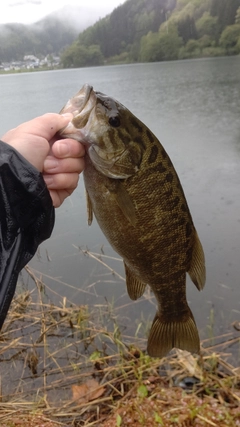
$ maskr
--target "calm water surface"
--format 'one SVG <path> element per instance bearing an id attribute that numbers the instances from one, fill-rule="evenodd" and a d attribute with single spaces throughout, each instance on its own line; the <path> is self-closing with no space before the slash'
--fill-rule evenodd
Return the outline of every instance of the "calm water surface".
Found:
<path id="1" fill-rule="evenodd" d="M 79 90 L 84 83 L 92 84 L 95 89 L 114 97 L 124 104 L 149 127 L 161 141 L 172 159 L 181 180 L 193 218 L 205 251 L 207 270 L 207 282 L 204 291 L 199 293 L 188 279 L 187 287 L 188 299 L 194 313 L 202 338 L 208 336 L 209 324 L 216 335 L 232 330 L 231 322 L 240 319 L 240 96 L 240 57 L 230 57 L 161 63 L 116 66 L 56 71 L 0 76 L 1 110 L 0 134 L 24 121 L 46 112 L 58 112 L 68 99 Z M 83 254 L 80 248 L 96 253 L 104 252 L 109 258 L 115 255 L 95 222 L 91 227 L 87 226 L 86 209 L 83 184 L 81 179 L 79 186 L 75 192 L 56 213 L 56 225 L 51 239 L 44 243 L 30 265 L 43 274 L 44 282 L 54 290 L 49 294 L 58 301 L 65 295 L 72 301 L 81 304 L 102 304 L 107 300 L 112 302 L 127 324 L 135 324 L 135 319 L 152 320 L 155 314 L 154 301 L 149 302 L 144 298 L 132 304 L 127 296 L 124 282 L 97 261 Z M 108 258 L 101 259 L 123 276 L 122 263 Z"/>

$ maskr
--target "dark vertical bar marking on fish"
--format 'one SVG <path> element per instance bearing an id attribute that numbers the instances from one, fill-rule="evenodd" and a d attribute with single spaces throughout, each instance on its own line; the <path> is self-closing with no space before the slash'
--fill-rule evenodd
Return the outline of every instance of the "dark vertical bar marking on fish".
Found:
<path id="1" fill-rule="evenodd" d="M 133 127 L 137 129 L 139 133 L 143 133 L 143 128 L 139 122 L 133 117 L 130 118 L 130 123 L 131 123 Z"/>
<path id="2" fill-rule="evenodd" d="M 185 218 L 180 216 L 179 218 L 178 216 L 178 225 L 183 226 L 184 225 L 186 221 L 185 222 Z"/>
<path id="3" fill-rule="evenodd" d="M 164 148 L 162 146 L 161 154 L 164 159 L 168 158 L 167 157 L 167 154 Z"/>
<path id="4" fill-rule="evenodd" d="M 187 263 L 190 263 L 192 258 L 192 254 L 193 250 L 191 246 L 190 249 L 189 247 L 186 251 L 186 257 Z M 186 245 L 187 247 L 187 242 Z"/>
<path id="5" fill-rule="evenodd" d="M 188 210 L 186 205 L 184 204 L 182 204 L 181 207 L 182 212 L 187 212 Z"/>
<path id="6" fill-rule="evenodd" d="M 172 186 L 171 188 L 164 192 L 164 197 L 168 198 L 172 196 L 173 190 Z"/>
<path id="7" fill-rule="evenodd" d="M 152 171 L 160 172 L 161 174 L 166 172 L 166 168 L 164 166 L 162 162 L 159 162 L 155 167 L 151 168 L 151 172 Z"/>
<path id="8" fill-rule="evenodd" d="M 123 143 L 128 143 L 132 140 L 131 139 L 128 135 L 125 135 L 123 131 L 119 128 L 118 127 L 118 132 L 119 138 L 123 141 L 125 142 Z"/>
<path id="9" fill-rule="evenodd" d="M 177 196 L 176 196 L 173 201 L 173 207 L 177 207 L 180 201 L 180 198 Z"/>
<path id="10" fill-rule="evenodd" d="M 135 137 L 134 139 L 134 143 L 135 142 L 140 145 L 145 149 L 146 149 L 146 147 L 142 138 L 140 137 Z"/>
<path id="11" fill-rule="evenodd" d="M 167 182 L 172 183 L 173 179 L 173 175 L 170 171 L 166 176 L 166 180 Z"/>
<path id="12" fill-rule="evenodd" d="M 157 158 L 158 154 L 158 146 L 154 145 L 155 146 L 152 146 L 150 155 L 148 159 L 148 163 L 150 164 L 155 162 Z"/>
<path id="13" fill-rule="evenodd" d="M 186 225 L 186 236 L 187 238 L 191 236 L 192 230 L 192 225 L 188 222 Z"/>
<path id="14" fill-rule="evenodd" d="M 149 129 L 147 129 L 146 134 L 148 138 L 151 143 L 154 143 L 155 141 L 154 135 L 151 133 Z"/>

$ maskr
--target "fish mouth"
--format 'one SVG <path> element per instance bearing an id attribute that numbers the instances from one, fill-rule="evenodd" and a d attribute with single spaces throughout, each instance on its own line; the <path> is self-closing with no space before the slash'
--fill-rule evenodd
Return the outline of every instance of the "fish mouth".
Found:
<path id="1" fill-rule="evenodd" d="M 92 86 L 88 84 L 84 84 L 83 86 L 78 93 L 76 97 L 73 98 L 73 100 L 75 99 L 78 106 L 78 113 L 79 113 L 84 110 L 84 109 L 88 103 L 88 102 L 90 99 L 91 95 L 93 92 L 93 86 Z"/>
<path id="2" fill-rule="evenodd" d="M 93 88 L 92 86 L 88 84 L 84 84 L 83 86 L 77 94 L 69 100 L 65 106 L 61 109 L 60 114 L 71 113 L 72 113 L 74 117 L 80 113 L 82 112 L 82 111 L 86 106 L 93 92 Z"/>
<path id="3" fill-rule="evenodd" d="M 63 137 L 69 137 L 85 143 L 84 138 L 83 129 L 86 125 L 88 121 L 90 115 L 92 111 L 96 104 L 96 94 L 94 91 L 92 86 L 88 84 L 84 84 L 80 90 L 74 97 L 70 99 L 60 112 L 60 114 L 64 114 L 69 113 L 73 114 L 73 118 L 69 124 L 58 132 Z"/>

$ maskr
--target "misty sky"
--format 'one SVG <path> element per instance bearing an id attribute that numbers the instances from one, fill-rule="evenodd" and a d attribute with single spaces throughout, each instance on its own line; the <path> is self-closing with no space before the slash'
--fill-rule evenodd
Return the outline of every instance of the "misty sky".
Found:
<path id="1" fill-rule="evenodd" d="M 98 11 L 98 16 L 102 17 L 111 12 L 114 8 L 123 3 L 126 0 L 0 0 L 0 23 L 8 23 L 17 22 L 27 24 L 35 22 L 52 12 L 58 10 L 67 5 L 71 8 L 71 5 L 77 6 L 83 8 L 92 8 L 96 11 Z"/>

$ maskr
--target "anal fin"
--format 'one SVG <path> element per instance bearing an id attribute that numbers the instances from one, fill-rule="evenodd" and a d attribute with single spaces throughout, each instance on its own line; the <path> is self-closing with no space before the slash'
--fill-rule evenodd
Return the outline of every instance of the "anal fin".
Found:
<path id="1" fill-rule="evenodd" d="M 139 298 L 143 295 L 144 292 L 146 287 L 146 284 L 141 282 L 138 278 L 136 278 L 124 261 L 125 272 L 126 274 L 126 281 L 127 289 L 129 297 L 133 300 L 135 300 Z"/>

